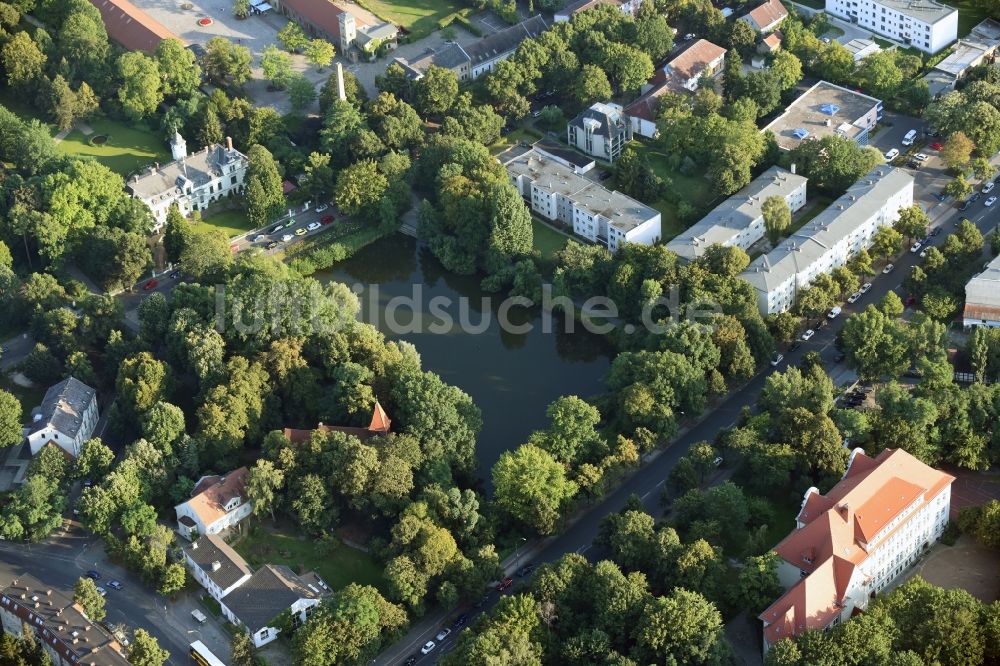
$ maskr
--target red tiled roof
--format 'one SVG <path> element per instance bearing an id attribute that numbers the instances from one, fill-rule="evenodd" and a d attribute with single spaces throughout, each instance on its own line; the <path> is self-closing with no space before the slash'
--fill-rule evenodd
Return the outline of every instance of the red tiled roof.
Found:
<path id="1" fill-rule="evenodd" d="M 748 15 L 758 27 L 758 29 L 765 29 L 777 22 L 782 20 L 788 16 L 788 12 L 779 0 L 768 0 L 748 13 Z"/>
<path id="2" fill-rule="evenodd" d="M 340 39 L 340 31 L 339 16 L 347 11 L 328 0 L 280 0 L 281 4 L 306 21 L 338 40 Z M 356 26 L 361 27 L 365 23 L 356 17 Z"/>
<path id="3" fill-rule="evenodd" d="M 780 32 L 776 31 L 769 34 L 762 40 L 765 45 L 771 50 L 775 50 L 780 47 L 781 41 L 781 36 Z"/>
<path id="4" fill-rule="evenodd" d="M 201 520 L 205 526 L 209 526 L 227 513 L 224 507 L 234 497 L 244 497 L 248 473 L 247 467 L 242 467 L 224 476 L 215 475 L 204 477 L 197 484 L 192 492 L 192 496 L 188 503 L 193 511 Z"/>
<path id="5" fill-rule="evenodd" d="M 713 62 L 719 58 L 724 56 L 726 52 L 724 48 L 704 39 L 699 39 L 665 66 L 676 76 L 685 81 L 698 76 Z"/>
<path id="6" fill-rule="evenodd" d="M 168 39 L 176 39 L 180 41 L 178 37 L 161 24 L 127 0 L 91 0 L 91 2 L 100 12 L 110 38 L 117 42 L 127 49 L 133 51 L 141 50 L 150 53 L 154 52 L 161 40 Z"/>
<path id="7" fill-rule="evenodd" d="M 318 431 L 324 433 L 339 432 L 353 436 L 364 441 L 374 436 L 388 434 L 390 430 L 391 420 L 376 399 L 370 424 L 367 428 L 361 427 L 331 426 L 320 423 L 315 430 L 285 428 L 283 432 L 285 439 L 291 443 L 298 444 L 308 441 L 314 432 Z"/>

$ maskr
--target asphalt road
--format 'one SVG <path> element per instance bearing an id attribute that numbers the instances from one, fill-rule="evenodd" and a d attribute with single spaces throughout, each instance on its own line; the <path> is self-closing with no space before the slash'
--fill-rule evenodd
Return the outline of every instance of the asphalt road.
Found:
<path id="1" fill-rule="evenodd" d="M 809 341 L 800 341 L 800 347 L 794 351 L 783 350 L 785 359 L 777 368 L 765 367 L 741 390 L 731 395 L 664 450 L 659 452 L 620 487 L 591 509 L 563 532 L 525 553 L 520 562 L 508 568 L 508 573 L 529 562 L 537 564 L 555 561 L 570 552 L 582 554 L 592 561 L 598 561 L 604 553 L 593 544 L 601 522 L 608 514 L 620 511 L 631 495 L 640 497 L 647 511 L 655 516 L 660 514 L 659 498 L 668 473 L 694 443 L 714 440 L 719 430 L 734 425 L 744 407 L 753 408 L 766 379 L 771 372 L 782 371 L 790 364 L 799 364 L 808 351 L 818 352 L 831 375 L 839 369 L 834 359 L 838 353 L 834 345 L 837 334 L 847 317 L 880 300 L 890 290 L 904 298 L 902 283 L 912 267 L 923 260 L 906 248 L 901 257 L 893 260 L 894 270 L 888 275 L 880 273 L 872 280 L 872 289 L 855 304 L 842 303 L 842 315 L 833 320 L 823 318 L 824 324 Z M 930 229 L 941 227 L 942 231 L 931 243 L 940 246 L 962 216 L 967 217 L 985 234 L 1000 224 L 1000 203 L 991 208 L 985 207 L 981 199 L 964 212 L 959 212 L 952 201 L 940 202 L 931 195 L 941 191 L 937 184 L 948 180 L 935 153 L 924 148 L 931 157 L 919 171 L 908 169 L 915 177 L 915 200 L 927 209 L 931 222 Z M 404 639 L 384 651 L 374 662 L 380 666 L 402 664 L 412 654 L 418 665 L 432 664 L 453 648 L 459 632 L 455 631 L 425 657 L 418 650 L 444 626 L 450 626 L 455 616 L 463 612 L 468 614 L 470 624 L 480 612 L 488 612 L 499 600 L 500 594 L 491 590 L 483 607 L 436 614 L 417 624 Z M 892 128 L 883 129 L 871 143 L 883 151 L 899 146 L 899 142 L 908 129 L 921 126 L 913 118 L 897 117 Z M 514 591 L 523 582 L 515 579 Z"/>

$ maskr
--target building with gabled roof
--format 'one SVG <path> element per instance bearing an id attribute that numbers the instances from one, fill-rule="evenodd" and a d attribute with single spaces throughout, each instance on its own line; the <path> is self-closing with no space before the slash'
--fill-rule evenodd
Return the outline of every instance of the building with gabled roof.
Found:
<path id="1" fill-rule="evenodd" d="M 251 514 L 253 505 L 246 497 L 246 486 L 249 473 L 245 466 L 222 476 L 216 475 L 204 476 L 197 482 L 188 501 L 175 506 L 179 534 L 190 540 L 197 535 L 217 534 L 234 526 Z"/>
<path id="2" fill-rule="evenodd" d="M 313 432 L 329 433 L 334 432 L 339 432 L 353 436 L 363 441 L 367 441 L 370 437 L 387 435 L 391 428 L 391 420 L 376 398 L 371 419 L 368 427 L 331 426 L 319 423 L 316 430 L 285 428 L 283 432 L 285 439 L 292 443 L 301 443 L 309 440 Z"/>
<path id="3" fill-rule="evenodd" d="M 759 616 L 764 626 L 764 652 L 778 640 L 796 637 L 809 630 L 824 630 L 851 617 L 853 613 L 865 610 L 869 601 L 909 567 L 942 533 L 948 522 L 952 476 L 928 466 L 901 449 L 886 449 L 873 458 L 857 447 L 852 453 L 848 467 L 842 479 L 824 496 L 814 487 L 807 490 L 797 517 L 795 530 L 773 548 L 780 558 L 778 576 L 787 591 Z"/>
<path id="4" fill-rule="evenodd" d="M 619 158 L 625 145 L 632 139 L 631 125 L 625 117 L 621 106 L 613 103 L 602 103 L 598 102 L 585 109 L 567 124 L 567 139 L 569 144 L 586 154 L 612 163 Z"/>
<path id="5" fill-rule="evenodd" d="M 379 47 L 384 45 L 394 49 L 398 35 L 398 28 L 390 23 L 369 24 L 365 17 L 370 16 L 359 11 L 348 2 L 336 2 L 332 0 L 274 0 L 277 10 L 284 15 L 300 24 L 309 35 L 327 40 L 336 46 L 338 53 L 355 60 L 359 54 L 363 54 L 368 58 L 373 58 Z"/>
<path id="6" fill-rule="evenodd" d="M 497 63 L 510 57 L 517 49 L 524 40 L 537 37 L 549 27 L 540 14 L 510 27 L 487 36 L 463 48 L 470 59 L 470 78 L 474 80 L 493 69 Z"/>
<path id="7" fill-rule="evenodd" d="M 776 29 L 788 15 L 788 11 L 779 0 L 766 0 L 766 1 L 738 19 L 748 23 L 757 33 L 769 33 Z"/>
<path id="8" fill-rule="evenodd" d="M 185 43 L 167 28 L 127 0 L 89 0 L 100 12 L 109 37 L 126 49 L 132 51 L 142 51 L 152 54 L 163 39 L 174 39 Z"/>
<path id="9" fill-rule="evenodd" d="M 11 580 L 5 581 L 0 592 L 0 627 L 4 633 L 20 637 L 28 626 L 38 643 L 43 647 L 55 666 L 128 666 L 129 662 L 119 641 L 100 624 L 87 617 L 82 607 L 73 601 L 71 591 L 61 591 L 47 585 L 32 575 L 24 573 Z"/>
<path id="10" fill-rule="evenodd" d="M 563 9 L 554 13 L 554 22 L 566 22 L 583 12 L 591 9 L 600 5 L 610 5 L 618 7 L 623 13 L 629 16 L 635 16 L 643 0 L 575 0 L 566 5 Z"/>
<path id="11" fill-rule="evenodd" d="M 781 197 L 788 205 L 791 212 L 796 212 L 806 204 L 807 178 L 774 166 L 764 172 L 741 190 L 724 201 L 698 222 L 668 242 L 667 248 L 684 260 L 691 261 L 701 257 L 707 248 L 713 245 L 734 246 L 745 250 L 764 237 L 765 227 L 762 209 L 763 202 L 773 196 Z"/>
<path id="12" fill-rule="evenodd" d="M 294 627 L 305 623 L 323 597 L 330 593 L 328 586 L 313 571 L 299 577 L 288 566 L 266 564 L 219 601 L 224 616 L 235 625 L 244 628 L 250 635 L 256 647 L 261 647 L 277 638 L 280 632 L 276 618 L 288 611 Z"/>
<path id="13" fill-rule="evenodd" d="M 186 564 L 196 579 L 217 601 L 250 578 L 252 571 L 242 557 L 217 534 L 208 534 L 199 537 L 183 549 Z"/>
<path id="14" fill-rule="evenodd" d="M 26 434 L 32 455 L 37 455 L 42 448 L 49 444 L 57 446 L 70 456 L 77 457 L 84 442 L 91 437 L 99 419 L 96 393 L 93 389 L 72 376 L 48 388 L 40 406 L 32 411 L 32 422 L 26 427 Z"/>

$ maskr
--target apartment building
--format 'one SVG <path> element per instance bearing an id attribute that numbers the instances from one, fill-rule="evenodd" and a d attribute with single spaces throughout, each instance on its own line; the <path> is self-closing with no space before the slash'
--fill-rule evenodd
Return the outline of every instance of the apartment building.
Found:
<path id="1" fill-rule="evenodd" d="M 791 150 L 807 139 L 836 135 L 852 140 L 862 145 L 867 145 L 870 133 L 883 116 L 883 105 L 882 100 L 821 80 L 787 106 L 784 112 L 765 127 L 762 131 L 773 133 L 780 149 Z"/>
<path id="2" fill-rule="evenodd" d="M 631 125 L 623 114 L 623 109 L 619 104 L 598 102 L 583 111 L 567 124 L 567 140 L 569 144 L 587 155 L 612 163 L 617 160 L 625 146 L 632 138 Z"/>
<path id="3" fill-rule="evenodd" d="M 844 264 L 861 249 L 868 248 L 877 228 L 895 223 L 900 209 L 913 204 L 913 177 L 904 170 L 880 165 L 859 180 L 829 207 L 770 252 L 754 260 L 740 276 L 756 289 L 761 314 L 765 315 L 787 311 L 793 305 L 800 290 L 807 287 L 818 275 L 827 273 Z"/>
<path id="4" fill-rule="evenodd" d="M 764 237 L 765 227 L 762 209 L 763 202 L 773 196 L 779 196 L 786 202 L 793 214 L 806 204 L 807 178 L 773 165 L 747 186 L 727 199 L 694 225 L 668 243 L 666 247 L 683 259 L 690 261 L 701 257 L 707 248 L 713 245 L 735 246 L 745 250 Z"/>
<path id="5" fill-rule="evenodd" d="M 0 593 L 0 626 L 3 632 L 15 636 L 21 636 L 27 627 L 34 635 L 35 639 L 44 649 L 55 666 L 128 666 L 129 662 L 119 641 L 100 624 L 87 617 L 81 606 L 72 601 L 72 592 L 57 590 L 25 572 L 12 580 L 6 581 Z"/>
<path id="6" fill-rule="evenodd" d="M 928 547 L 940 537 L 949 519 L 951 485 L 954 477 L 929 467 L 902 449 L 886 449 L 872 459 L 859 447 L 851 453 L 849 465 L 842 479 L 825 496 L 812 486 L 805 493 L 794 531 L 773 549 L 779 555 L 778 577 L 787 591 L 758 617 L 763 623 L 764 653 L 779 640 L 798 636 L 808 630 L 823 630 L 847 620 L 855 613 L 866 609 L 870 600 L 910 567 Z"/>
<path id="7" fill-rule="evenodd" d="M 162 228 L 171 205 L 176 204 L 181 213 L 186 216 L 193 211 L 203 210 L 213 203 L 242 190 L 248 166 L 248 157 L 234 148 L 230 138 L 226 138 L 226 146 L 215 144 L 188 156 L 185 139 L 177 132 L 170 147 L 174 161 L 162 166 L 157 164 L 130 178 L 126 184 L 126 189 L 133 197 L 141 200 L 151 211 L 154 221 L 152 231 L 157 232 Z"/>
<path id="8" fill-rule="evenodd" d="M 598 183 L 579 174 L 571 167 L 536 147 L 504 162 L 513 183 L 534 213 L 550 221 L 558 221 L 571 226 L 576 234 L 590 241 L 605 246 L 613 253 L 625 242 L 651 245 L 661 238 L 661 217 L 659 212 L 619 192 L 608 190 Z"/>
<path id="9" fill-rule="evenodd" d="M 828 14 L 842 18 L 881 35 L 933 55 L 956 40 L 958 27 L 958 9 L 932 0 L 825 0 L 825 9 Z"/>

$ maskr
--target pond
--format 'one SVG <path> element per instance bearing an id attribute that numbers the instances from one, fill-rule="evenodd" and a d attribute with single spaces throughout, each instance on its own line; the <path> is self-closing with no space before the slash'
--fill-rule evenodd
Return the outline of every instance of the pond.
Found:
<path id="1" fill-rule="evenodd" d="M 438 373 L 445 381 L 466 391 L 482 411 L 483 425 L 478 442 L 479 475 L 489 484 L 490 469 L 502 453 L 523 444 L 531 432 L 547 425 L 545 410 L 549 403 L 563 395 L 577 395 L 586 398 L 604 390 L 601 381 L 610 364 L 612 348 L 603 337 L 581 330 L 565 332 L 561 316 L 545 317 L 539 308 L 510 307 L 507 319 L 517 330 L 510 331 L 498 321 L 508 310 L 499 298 L 480 289 L 478 276 L 460 276 L 447 272 L 426 248 L 399 233 L 372 244 L 332 269 L 314 276 L 322 281 L 339 280 L 360 294 L 363 320 L 377 326 L 390 339 L 405 340 L 417 346 L 425 369 Z M 441 312 L 454 322 L 446 327 Z"/>

